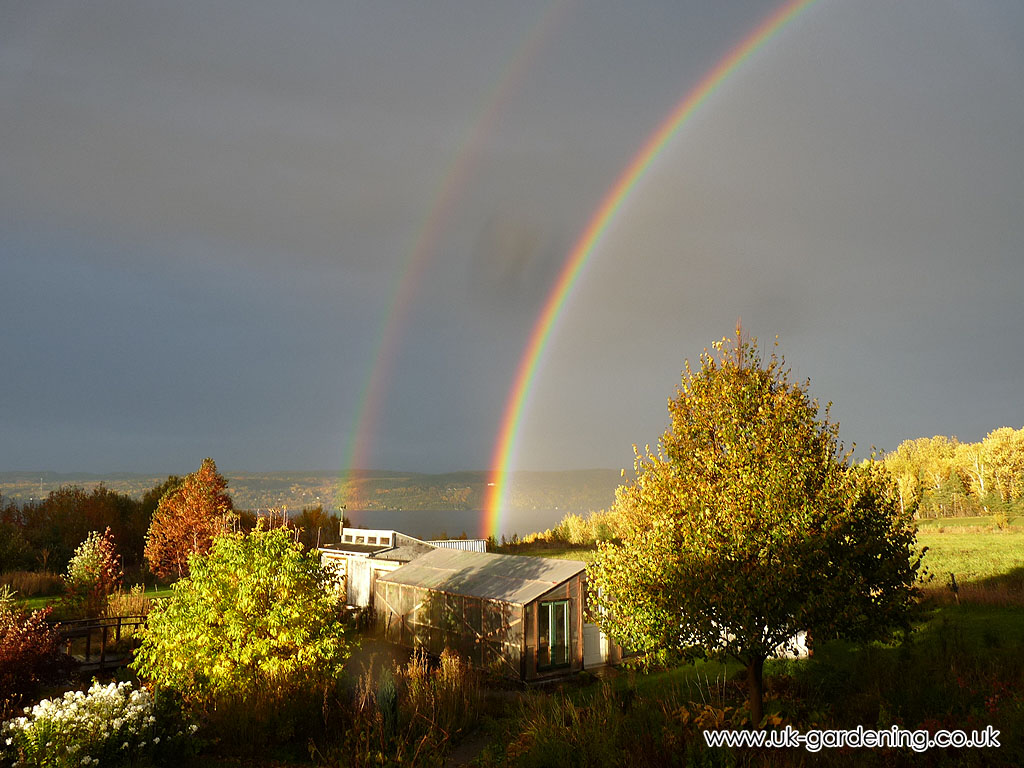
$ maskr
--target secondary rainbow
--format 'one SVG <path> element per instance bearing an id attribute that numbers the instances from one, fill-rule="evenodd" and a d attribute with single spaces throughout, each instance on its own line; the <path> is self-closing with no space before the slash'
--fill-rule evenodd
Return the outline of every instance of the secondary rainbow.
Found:
<path id="1" fill-rule="evenodd" d="M 483 526 L 486 535 L 500 536 L 510 468 L 515 454 L 520 426 L 525 406 L 529 399 L 540 363 L 556 323 L 581 272 L 616 214 L 669 141 L 710 95 L 762 46 L 817 0 L 790 0 L 777 9 L 705 75 L 662 122 L 634 157 L 607 193 L 570 253 L 543 307 L 524 351 L 504 412 L 491 464 L 492 469 L 485 506 Z"/>
<path id="2" fill-rule="evenodd" d="M 489 135 L 494 131 L 505 104 L 522 83 L 529 68 L 537 59 L 543 45 L 565 16 L 572 0 L 554 0 L 533 26 L 472 122 L 466 136 L 447 171 L 441 179 L 432 198 L 433 202 L 417 232 L 410 253 L 398 275 L 395 289 L 383 313 L 368 374 L 359 398 L 349 439 L 342 457 L 342 471 L 336 487 L 342 494 L 350 481 L 357 480 L 360 471 L 368 468 L 371 461 L 372 436 L 376 431 L 388 390 L 388 382 L 401 345 L 402 334 L 407 325 L 415 294 L 449 216 L 467 183 Z M 360 503 L 358 496 L 347 496 L 343 502 L 351 509 L 357 509 Z M 358 482 L 352 490 L 358 493 Z"/>

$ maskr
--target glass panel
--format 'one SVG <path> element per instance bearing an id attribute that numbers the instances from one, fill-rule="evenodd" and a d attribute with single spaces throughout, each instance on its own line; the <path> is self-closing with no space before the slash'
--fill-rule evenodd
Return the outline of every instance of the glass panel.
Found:
<path id="1" fill-rule="evenodd" d="M 538 637 L 537 660 L 538 667 L 545 667 L 550 666 L 551 661 L 550 654 L 550 640 L 549 636 L 550 620 L 550 604 L 540 604 L 538 607 Z"/>
<path id="2" fill-rule="evenodd" d="M 549 603 L 541 603 L 539 607 L 537 663 L 539 668 L 565 665 L 569 664 L 569 614 L 568 601 L 558 601 Z"/>
<path id="3" fill-rule="evenodd" d="M 566 602 L 559 602 L 551 605 L 551 665 L 564 665 L 569 663 L 568 654 L 568 606 Z"/>

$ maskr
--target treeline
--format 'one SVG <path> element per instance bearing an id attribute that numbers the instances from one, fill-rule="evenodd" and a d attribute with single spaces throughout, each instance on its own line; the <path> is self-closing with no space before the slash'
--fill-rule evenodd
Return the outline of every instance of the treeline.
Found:
<path id="1" fill-rule="evenodd" d="M 94 532 L 102 533 L 109 528 L 128 579 L 144 578 L 148 573 L 145 551 L 152 521 L 161 501 L 180 488 L 184 478 L 172 475 L 137 498 L 109 489 L 102 484 L 90 490 L 74 485 L 67 485 L 51 492 L 44 498 L 19 504 L 0 495 L 0 574 L 18 571 L 46 572 L 59 574 L 65 571 L 77 548 Z M 303 508 L 298 514 L 289 515 L 283 510 L 274 510 L 264 514 L 271 526 L 283 526 L 294 530 L 296 538 L 306 549 L 338 541 L 341 519 L 317 505 Z M 253 529 L 259 515 L 251 511 L 232 509 L 235 527 L 245 530 Z"/>
<path id="2" fill-rule="evenodd" d="M 893 477 L 904 508 L 912 510 L 921 517 L 1024 514 L 1024 429 L 1002 427 L 992 431 L 980 443 L 961 443 L 954 437 L 937 436 L 903 441 L 896 450 L 884 456 L 882 462 Z"/>
<path id="3" fill-rule="evenodd" d="M 17 570 L 64 571 L 76 549 L 91 532 L 110 528 L 126 569 L 136 571 L 142 567 L 146 534 L 154 512 L 164 494 L 180 484 L 180 478 L 171 475 L 162 483 L 150 489 L 139 499 L 109 489 L 101 485 L 89 491 L 72 484 L 50 492 L 46 498 L 19 504 L 0 497 L 0 572 Z"/>

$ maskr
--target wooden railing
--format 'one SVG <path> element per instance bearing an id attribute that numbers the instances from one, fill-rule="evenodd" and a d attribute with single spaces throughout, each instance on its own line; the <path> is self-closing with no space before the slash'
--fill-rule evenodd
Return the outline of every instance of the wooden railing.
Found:
<path id="1" fill-rule="evenodd" d="M 118 643 L 121 639 L 123 630 L 144 625 L 147 617 L 140 615 L 126 615 L 122 616 L 67 621 L 59 623 L 57 629 L 66 647 L 67 656 L 72 656 L 72 647 L 76 640 L 84 638 L 84 654 L 81 659 L 82 664 L 92 664 L 97 663 L 100 669 L 108 666 L 119 666 L 122 662 L 122 658 L 108 659 L 107 653 L 109 642 Z M 93 660 L 93 639 L 98 639 L 99 655 L 97 660 Z"/>

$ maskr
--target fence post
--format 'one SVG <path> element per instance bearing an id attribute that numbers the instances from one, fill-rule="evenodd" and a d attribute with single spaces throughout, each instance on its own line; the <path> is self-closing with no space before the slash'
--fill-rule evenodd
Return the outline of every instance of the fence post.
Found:
<path id="1" fill-rule="evenodd" d="M 105 622 L 101 624 L 101 646 L 99 663 L 100 669 L 103 669 L 105 661 L 106 646 L 108 635 L 108 626 Z"/>

